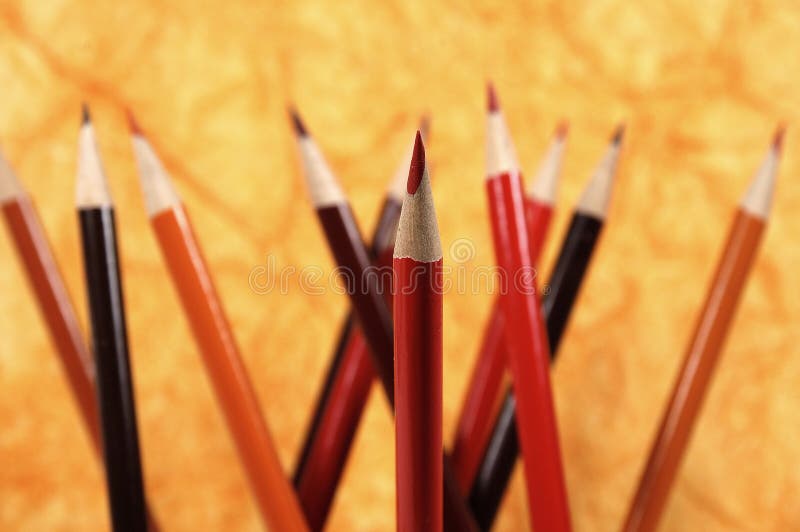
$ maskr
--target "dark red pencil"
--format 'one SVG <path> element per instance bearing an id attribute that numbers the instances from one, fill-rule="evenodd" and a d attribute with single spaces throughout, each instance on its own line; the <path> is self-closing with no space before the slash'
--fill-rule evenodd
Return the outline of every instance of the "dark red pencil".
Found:
<path id="1" fill-rule="evenodd" d="M 440 532 L 443 526 L 442 489 L 442 303 L 442 252 L 422 139 L 418 132 L 409 172 L 406 196 L 399 224 L 393 262 L 394 276 L 395 360 L 397 530 L 401 532 Z"/>
<path id="2" fill-rule="evenodd" d="M 505 341 L 514 390 L 517 398 L 517 412 L 520 420 L 519 429 L 532 523 L 534 530 L 567 531 L 571 529 L 569 511 L 549 375 L 549 349 L 536 290 L 535 275 L 530 259 L 530 247 L 525 218 L 522 185 L 512 141 L 502 128 L 503 121 L 495 93 L 490 86 L 487 128 L 487 185 L 496 259 L 500 270 L 505 273 L 505 293 L 501 295 L 501 307 L 506 319 Z"/>

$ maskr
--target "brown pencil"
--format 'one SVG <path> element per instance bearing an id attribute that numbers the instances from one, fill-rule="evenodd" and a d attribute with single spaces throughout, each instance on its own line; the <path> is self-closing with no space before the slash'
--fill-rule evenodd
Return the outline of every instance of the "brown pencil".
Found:
<path id="1" fill-rule="evenodd" d="M 626 520 L 623 530 L 627 532 L 642 532 L 656 530 L 694 426 L 741 295 L 749 275 L 770 211 L 784 130 L 779 129 L 767 156 L 743 198 L 737 211 L 720 260 L 674 388 Z"/>
<path id="2" fill-rule="evenodd" d="M 293 489 L 281 466 L 273 441 L 266 425 L 256 396 L 235 342 L 234 337 L 186 212 L 167 172 L 132 118 L 130 122 L 134 152 L 138 165 L 147 211 L 188 320 L 200 349 L 209 377 L 235 443 L 263 519 L 270 529 L 291 532 L 307 531 L 308 527 Z"/>

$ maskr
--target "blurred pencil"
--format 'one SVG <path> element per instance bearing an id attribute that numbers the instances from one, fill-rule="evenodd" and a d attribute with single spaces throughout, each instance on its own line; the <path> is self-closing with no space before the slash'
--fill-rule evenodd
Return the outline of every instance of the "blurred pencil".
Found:
<path id="1" fill-rule="evenodd" d="M 369 255 L 344 193 L 313 139 L 297 114 L 293 112 L 292 117 L 299 146 L 304 174 L 311 202 L 318 214 L 329 245 L 339 267 L 348 272 L 347 283 L 352 283 L 355 290 L 348 290 L 353 308 L 363 329 L 369 347 L 376 373 L 380 378 L 386 396 L 394 411 L 394 372 L 393 330 L 387 304 L 382 298 L 377 276 L 364 274 L 369 267 Z M 461 532 L 475 530 L 476 526 L 459 491 L 454 475 L 445 457 L 444 466 L 444 530 Z M 389 335 L 388 346 L 385 338 L 385 334 Z"/>
<path id="2" fill-rule="evenodd" d="M 505 320 L 497 298 L 486 327 L 476 363 L 471 377 L 458 421 L 451 454 L 453 463 L 462 493 L 468 494 L 485 449 L 500 402 L 506 366 L 506 357 L 503 333 L 505 329 Z M 548 230 L 555 202 L 556 191 L 566 140 L 567 127 L 563 122 L 558 128 L 524 200 L 528 234 L 530 241 L 531 265 L 536 265 Z"/>
<path id="3" fill-rule="evenodd" d="M 417 133 L 408 179 L 407 190 L 399 223 L 393 263 L 394 277 L 395 354 L 397 530 L 401 532 L 429 531 L 437 532 L 443 529 L 442 451 L 442 251 L 421 135 Z"/>
<path id="4" fill-rule="evenodd" d="M 118 259 L 114 209 L 97 149 L 93 127 L 87 110 L 84 106 L 83 122 L 80 129 L 76 202 L 80 224 L 95 364 L 106 476 L 113 529 L 117 531 L 145 531 L 147 523 L 131 371 L 130 372 L 125 314 Z"/>
<path id="5" fill-rule="evenodd" d="M 779 129 L 764 161 L 739 206 L 683 363 L 626 520 L 623 530 L 627 532 L 640 532 L 656 530 L 704 399 L 731 323 L 757 253 L 759 243 L 769 217 L 784 133 L 783 129 Z"/>
<path id="6" fill-rule="evenodd" d="M 133 149 L 139 171 L 147 212 L 199 348 L 218 401 L 232 436 L 263 520 L 270 529 L 293 532 L 308 530 L 300 505 L 289 480 L 283 472 L 275 446 L 264 420 L 260 406 L 235 342 L 234 337 L 186 212 L 166 170 L 131 116 L 130 121 Z"/>
<path id="7" fill-rule="evenodd" d="M 504 336 L 513 386 L 518 404 L 518 414 L 521 420 L 519 436 L 524 456 L 523 460 L 532 525 L 535 530 L 570 531 L 571 525 L 549 374 L 549 350 L 538 299 L 525 218 L 521 179 L 512 141 L 505 129 L 505 124 L 493 89 L 490 85 L 487 124 L 487 173 L 486 182 L 495 253 L 498 266 L 505 276 L 506 293 L 500 295 L 500 303 L 506 322 Z"/>
<path id="8" fill-rule="evenodd" d="M 295 470 L 294 481 L 302 507 L 312 530 L 321 530 L 324 525 L 358 425 L 370 391 L 374 374 L 367 342 L 351 310 L 342 329 L 323 389 L 319 396 L 298 464 Z M 379 273 L 384 268 L 391 268 L 391 256 L 411 157 L 413 143 L 409 148 L 392 180 L 382 205 L 369 252 L 373 262 L 383 255 L 389 256 L 375 263 Z M 420 124 L 424 136 L 428 121 L 424 117 Z M 386 290 L 384 294 L 388 302 L 391 298 L 391 290 Z"/>
<path id="9" fill-rule="evenodd" d="M 605 155 L 590 179 L 577 205 L 563 241 L 548 286 L 549 292 L 543 299 L 543 311 L 549 340 L 551 359 L 555 357 L 565 328 L 598 241 L 606 216 L 619 155 L 623 131 L 621 127 L 615 131 Z M 489 530 L 493 523 L 520 452 L 515 415 L 516 402 L 512 390 L 509 386 L 499 413 L 495 418 L 490 438 L 471 488 L 469 498 L 470 506 L 482 530 Z"/>

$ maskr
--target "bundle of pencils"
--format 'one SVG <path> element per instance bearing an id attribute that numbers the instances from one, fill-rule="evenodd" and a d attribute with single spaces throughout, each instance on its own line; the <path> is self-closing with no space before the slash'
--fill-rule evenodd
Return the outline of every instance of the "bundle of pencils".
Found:
<path id="1" fill-rule="evenodd" d="M 395 424 L 397 530 L 404 532 L 475 531 L 492 528 L 518 456 L 522 462 L 531 527 L 539 532 L 569 532 L 572 526 L 550 374 L 605 225 L 626 129 L 618 125 L 578 201 L 559 248 L 546 295 L 539 301 L 537 263 L 547 240 L 566 143 L 567 125 L 560 124 L 527 191 L 511 134 L 493 86 L 487 92 L 485 184 L 494 252 L 502 287 L 491 308 L 449 453 L 443 448 L 443 323 L 445 266 L 426 146 L 428 122 L 424 117 L 388 187 L 370 245 L 366 244 L 344 190 L 297 111 L 290 113 L 308 194 L 352 307 L 343 324 L 291 478 L 284 470 L 247 370 L 185 208 L 167 170 L 130 112 L 128 120 L 146 211 L 264 524 L 271 530 L 294 532 L 324 529 L 373 380 L 378 380 Z M 90 344 L 85 341 L 72 304 L 32 202 L 6 159 L 0 154 L 0 205 L 92 443 L 104 459 L 110 521 L 115 532 L 158 530 L 146 503 L 126 321 L 116 215 L 88 110 L 85 106 L 79 134 L 76 194 L 90 322 Z M 765 159 L 740 204 L 622 529 L 628 532 L 649 532 L 658 527 L 756 255 L 770 212 L 785 130 L 779 127 Z"/>

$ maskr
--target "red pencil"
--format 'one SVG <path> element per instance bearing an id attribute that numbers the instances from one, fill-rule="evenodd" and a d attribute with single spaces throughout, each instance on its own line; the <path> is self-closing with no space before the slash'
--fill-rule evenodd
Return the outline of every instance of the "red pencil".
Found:
<path id="1" fill-rule="evenodd" d="M 527 232 L 521 179 L 512 142 L 504 128 L 504 122 L 494 91 L 490 85 L 487 130 L 487 185 L 496 259 L 501 271 L 506 275 L 506 291 L 501 296 L 501 307 L 506 319 L 506 345 L 514 390 L 516 395 L 519 431 L 533 529 L 543 531 L 569 531 L 571 527 L 549 376 L 549 349 L 537 294 L 534 273 L 530 258 L 530 244 Z"/>
<path id="2" fill-rule="evenodd" d="M 397 530 L 401 532 L 441 532 L 443 526 L 442 487 L 443 462 L 442 453 L 442 252 L 422 140 L 418 132 L 408 177 L 407 190 L 399 223 L 393 263 L 394 272 L 395 362 Z"/>
<path id="3" fill-rule="evenodd" d="M 480 464 L 502 396 L 506 359 L 503 338 L 505 323 L 499 301 L 495 301 L 471 378 L 458 422 L 452 449 L 453 464 L 462 493 L 467 494 Z M 555 201 L 556 191 L 566 141 L 567 125 L 563 122 L 556 130 L 555 135 L 524 200 L 527 225 L 530 242 L 531 264 L 536 265 L 549 227 Z"/>

